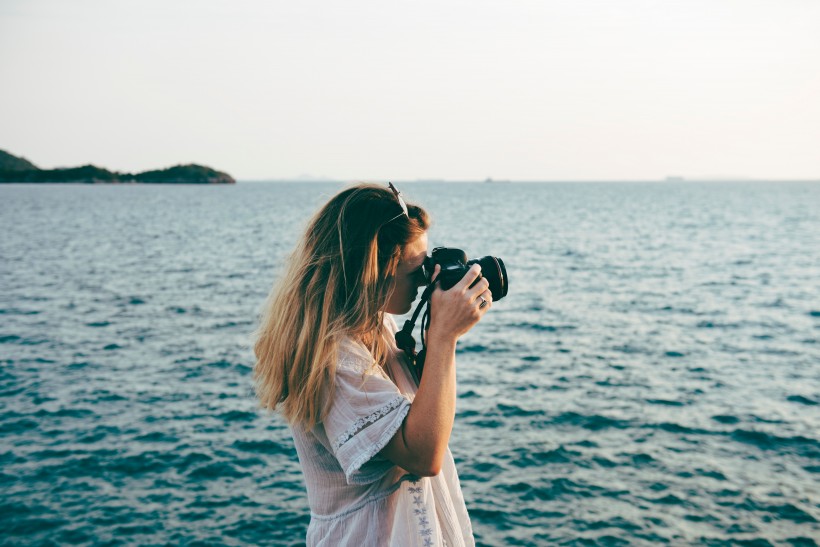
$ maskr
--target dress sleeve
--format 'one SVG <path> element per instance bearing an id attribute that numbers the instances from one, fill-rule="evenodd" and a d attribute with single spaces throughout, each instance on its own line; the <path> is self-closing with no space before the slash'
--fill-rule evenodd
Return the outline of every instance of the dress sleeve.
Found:
<path id="1" fill-rule="evenodd" d="M 369 361 L 351 354 L 344 354 L 338 363 L 333 398 L 324 421 L 325 431 L 333 453 L 345 474 L 348 484 L 365 484 L 376 481 L 396 465 L 377 455 L 386 445 L 400 428 L 410 408 L 410 403 L 391 380 L 377 371 L 369 371 Z"/>

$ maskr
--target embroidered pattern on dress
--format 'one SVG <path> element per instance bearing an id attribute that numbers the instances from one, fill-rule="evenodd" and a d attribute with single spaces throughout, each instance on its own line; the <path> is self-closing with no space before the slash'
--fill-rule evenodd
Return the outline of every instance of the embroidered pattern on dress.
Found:
<path id="1" fill-rule="evenodd" d="M 334 452 L 342 446 L 356 434 L 367 426 L 371 425 L 381 418 L 385 416 L 402 404 L 406 400 L 403 396 L 398 396 L 382 407 L 378 409 L 369 415 L 358 419 L 344 432 L 337 437 L 333 443 L 333 448 Z"/>
<path id="2" fill-rule="evenodd" d="M 422 489 L 419 477 L 414 480 L 409 481 L 407 492 L 413 497 L 413 503 L 416 507 L 414 509 L 414 514 L 418 519 L 418 529 L 419 535 L 423 540 L 424 547 L 431 547 L 434 545 L 432 537 L 433 531 L 426 513 L 427 509 L 423 500 Z"/>

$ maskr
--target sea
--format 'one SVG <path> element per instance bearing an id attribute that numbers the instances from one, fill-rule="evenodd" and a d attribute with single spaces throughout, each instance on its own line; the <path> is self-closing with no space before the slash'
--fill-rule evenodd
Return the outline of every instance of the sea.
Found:
<path id="1" fill-rule="evenodd" d="M 815 546 L 820 534 L 820 182 L 667 182 L 597 183 L 400 183 L 405 198 L 425 206 L 434 218 L 429 246 L 460 247 L 471 257 L 496 256 L 505 261 L 510 291 L 457 345 L 457 412 L 450 444 L 479 546 L 582 545 Z M 263 302 L 311 214 L 344 183 L 241 182 L 232 186 L 122 185 L 1 185 L 0 199 L 0 545 L 302 545 L 310 518 L 304 483 L 291 437 L 282 418 L 259 408 L 252 389 L 252 334 Z"/>

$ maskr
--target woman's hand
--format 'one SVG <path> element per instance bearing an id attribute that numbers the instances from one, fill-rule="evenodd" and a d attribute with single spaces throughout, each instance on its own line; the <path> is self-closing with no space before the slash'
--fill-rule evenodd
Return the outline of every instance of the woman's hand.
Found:
<path id="1" fill-rule="evenodd" d="M 430 326 L 427 335 L 428 339 L 445 341 L 456 340 L 472 328 L 492 306 L 492 295 L 488 289 L 489 283 L 486 278 L 480 279 L 474 286 L 470 287 L 480 274 L 482 268 L 477 264 L 473 264 L 458 283 L 447 291 L 437 287 L 432 294 L 430 301 Z M 433 283 L 440 272 L 440 266 L 436 265 L 433 277 Z"/>

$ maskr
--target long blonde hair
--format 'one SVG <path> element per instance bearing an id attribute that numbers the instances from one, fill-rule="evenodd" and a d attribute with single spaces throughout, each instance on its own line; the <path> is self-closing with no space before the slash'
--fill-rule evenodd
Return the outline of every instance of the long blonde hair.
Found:
<path id="1" fill-rule="evenodd" d="M 279 409 L 287 420 L 310 429 L 324 418 L 326 402 L 332 396 L 339 345 L 347 337 L 365 344 L 376 364 L 384 364 L 388 349 L 384 334 L 384 309 L 390 296 L 389 291 L 404 247 L 419 237 L 429 228 L 430 220 L 423 208 L 408 204 L 408 216 L 404 215 L 396 196 L 386 187 L 369 184 L 360 184 L 340 191 L 315 214 L 289 260 L 282 278 L 274 286 L 262 312 L 254 348 L 257 360 L 254 369 L 256 391 L 262 406 L 272 410 Z"/>

